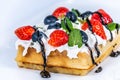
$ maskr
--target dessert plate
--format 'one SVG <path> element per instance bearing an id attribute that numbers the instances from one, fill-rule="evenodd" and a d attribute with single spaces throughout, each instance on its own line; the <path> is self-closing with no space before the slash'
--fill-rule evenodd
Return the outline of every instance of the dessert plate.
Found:
<path id="1" fill-rule="evenodd" d="M 14 30 L 18 27 L 19 27 L 23 25 L 31 25 L 40 24 L 42 27 L 42 21 L 46 15 L 47 15 L 51 14 L 54 9 L 60 6 L 64 6 L 70 9 L 73 8 L 75 8 L 82 12 L 89 10 L 91 11 L 95 11 L 101 8 L 105 10 L 108 14 L 109 13 L 115 22 L 120 23 L 120 13 L 119 8 L 120 10 L 120 4 L 119 6 L 120 1 L 118 0 L 112 1 L 114 0 L 98 0 L 100 1 L 92 0 L 83 1 L 77 0 L 66 0 L 62 1 L 60 0 L 54 1 L 52 0 L 48 2 L 47 0 L 36 0 L 32 1 L 28 0 L 12 0 L 9 2 L 6 1 L 8 0 L 3 0 L 5 1 L 0 1 L 0 8 L 1 12 L 0 15 L 1 17 L 0 22 L 1 26 L 0 33 L 1 38 L 0 41 L 0 79 L 3 80 L 74 80 L 72 79 L 77 80 L 120 80 L 120 75 L 119 77 L 120 72 L 119 67 L 120 69 L 120 56 L 116 57 L 118 58 L 113 58 L 109 57 L 102 63 L 97 67 L 102 66 L 103 69 L 102 72 L 98 73 L 94 73 L 97 68 L 96 68 L 89 73 L 88 75 L 84 76 L 64 75 L 66 74 L 51 73 L 51 78 L 45 79 L 40 77 L 40 71 L 36 70 L 25 69 L 23 68 L 18 68 L 14 59 L 16 55 L 15 42 L 17 39 L 15 35 L 14 34 Z"/>

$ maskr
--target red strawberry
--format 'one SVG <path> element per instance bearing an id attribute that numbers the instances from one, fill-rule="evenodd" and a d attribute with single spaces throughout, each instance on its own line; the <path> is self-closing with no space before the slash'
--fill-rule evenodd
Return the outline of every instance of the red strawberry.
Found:
<path id="1" fill-rule="evenodd" d="M 29 26 L 23 26 L 15 30 L 15 33 L 19 39 L 24 40 L 30 40 L 32 36 L 32 35 L 35 31 L 35 29 L 33 27 L 28 25 Z"/>
<path id="2" fill-rule="evenodd" d="M 87 30 L 88 29 L 88 25 L 87 22 L 84 22 L 81 28 L 83 30 Z"/>
<path id="3" fill-rule="evenodd" d="M 57 18 L 61 18 L 66 15 L 66 14 L 69 10 L 65 7 L 58 7 L 53 13 L 52 15 L 56 17 Z"/>
<path id="4" fill-rule="evenodd" d="M 93 32 L 94 32 L 98 35 L 103 39 L 106 39 L 107 38 L 104 31 L 103 27 L 100 21 L 96 20 L 91 20 L 92 28 Z"/>
<path id="5" fill-rule="evenodd" d="M 100 21 L 99 20 L 91 19 L 90 22 L 92 26 L 92 31 L 102 38 L 102 39 L 106 39 L 107 38 L 104 31 L 103 27 Z M 84 30 L 88 29 L 88 25 L 86 21 L 82 26 L 83 31 Z"/>
<path id="6" fill-rule="evenodd" d="M 113 22 L 112 18 L 102 9 L 99 9 L 98 11 L 103 17 L 103 22 L 106 24 Z M 100 21 L 101 22 L 100 16 L 96 13 L 95 12 L 92 16 L 92 19 L 95 19 Z"/>
<path id="7" fill-rule="evenodd" d="M 53 31 L 50 35 L 50 38 L 48 42 L 51 46 L 58 47 L 67 43 L 68 41 L 68 37 L 67 33 L 61 30 L 57 30 Z"/>

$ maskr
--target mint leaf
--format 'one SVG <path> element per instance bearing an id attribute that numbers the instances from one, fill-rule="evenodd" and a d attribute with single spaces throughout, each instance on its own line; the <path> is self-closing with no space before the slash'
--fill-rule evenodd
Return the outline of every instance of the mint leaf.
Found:
<path id="1" fill-rule="evenodd" d="M 111 23 L 107 24 L 109 30 L 112 31 L 118 28 L 120 28 L 120 24 L 116 23 Z"/>
<path id="2" fill-rule="evenodd" d="M 116 28 L 116 23 L 110 23 L 108 24 L 107 25 L 108 29 L 111 31 L 115 30 Z"/>
<path id="3" fill-rule="evenodd" d="M 61 26 L 68 34 L 69 32 L 69 31 L 66 26 L 66 24 L 64 20 L 61 20 Z"/>
<path id="4" fill-rule="evenodd" d="M 69 18 L 65 17 L 66 23 L 68 27 L 71 31 L 74 30 L 72 23 Z"/>
<path id="5" fill-rule="evenodd" d="M 79 29 L 75 29 L 71 31 L 69 36 L 68 45 L 68 46 L 72 46 L 71 47 L 75 45 L 78 45 L 79 49 L 82 45 L 82 37 Z"/>

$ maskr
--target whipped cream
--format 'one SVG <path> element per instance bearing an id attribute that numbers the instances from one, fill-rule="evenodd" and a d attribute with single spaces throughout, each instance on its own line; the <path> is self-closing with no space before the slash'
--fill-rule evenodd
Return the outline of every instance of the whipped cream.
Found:
<path id="1" fill-rule="evenodd" d="M 89 53 L 89 51 L 87 47 L 83 44 L 79 49 L 77 45 L 76 45 L 72 47 L 68 46 L 68 43 L 66 43 L 66 44 L 59 47 L 54 47 L 49 45 L 48 42 L 50 34 L 55 30 L 57 29 L 51 29 L 47 30 L 47 28 L 48 26 L 42 24 L 42 26 L 45 26 L 43 27 L 39 26 L 41 25 L 37 25 L 37 27 L 40 27 L 39 30 L 40 31 L 44 32 L 48 37 L 48 39 L 46 39 L 42 38 L 42 40 L 44 43 L 46 51 L 46 55 L 49 55 L 51 51 L 53 51 L 57 49 L 58 50 L 61 52 L 64 50 L 67 50 L 67 56 L 69 56 L 71 58 L 77 58 L 77 56 L 78 52 L 82 52 Z M 106 29 L 104 25 L 103 28 L 107 37 L 107 40 L 102 39 L 101 37 L 94 33 L 94 36 L 88 28 L 86 31 L 85 31 L 88 36 L 88 40 L 87 44 L 92 48 L 94 48 L 94 46 L 97 38 L 98 45 L 103 44 L 101 45 L 105 46 L 108 39 L 109 40 L 111 38 L 109 30 Z M 18 49 L 19 44 L 20 45 L 24 47 L 25 48 L 23 52 L 23 56 L 25 56 L 27 53 L 28 48 L 31 47 L 37 50 L 36 51 L 38 54 L 41 50 L 41 47 L 38 42 L 32 42 L 32 40 L 26 41 L 27 40 L 22 40 L 18 39 L 15 44 L 16 45 L 16 49 Z M 76 28 L 81 30 L 81 26 L 82 24 L 78 21 L 75 22 L 77 23 L 73 23 L 71 24 L 75 27 L 73 28 Z M 115 37 L 115 31 L 116 33 L 115 29 L 113 32 L 112 30 L 113 38 Z M 93 55 L 95 55 L 94 57 L 96 56 L 96 52 L 93 52 Z M 88 17 L 91 18 L 91 17 L 92 16 Z"/>
<path id="2" fill-rule="evenodd" d="M 27 53 L 28 48 L 30 47 L 36 49 L 36 51 L 38 54 L 41 50 L 40 46 L 38 42 L 32 42 L 32 40 L 26 41 L 28 40 L 22 40 L 18 39 L 15 44 L 16 49 L 18 49 L 19 44 L 20 45 L 23 47 L 24 47 L 23 55 L 24 57 Z"/>

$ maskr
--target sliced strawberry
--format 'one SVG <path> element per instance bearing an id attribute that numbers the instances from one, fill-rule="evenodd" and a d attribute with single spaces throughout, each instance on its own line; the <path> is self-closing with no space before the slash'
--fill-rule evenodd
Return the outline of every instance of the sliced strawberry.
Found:
<path id="1" fill-rule="evenodd" d="M 87 30 L 88 29 L 88 25 L 87 22 L 84 22 L 81 28 L 83 30 Z"/>
<path id="2" fill-rule="evenodd" d="M 50 35 L 50 38 L 48 42 L 51 46 L 58 47 L 67 43 L 68 41 L 68 37 L 67 33 L 61 30 L 57 30 L 53 31 Z"/>
<path id="3" fill-rule="evenodd" d="M 104 31 L 103 27 L 100 21 L 99 20 L 91 19 L 90 22 L 92 26 L 92 31 L 102 38 L 102 39 L 106 39 L 107 38 Z M 86 22 L 82 25 L 81 29 L 82 27 L 82 30 L 87 30 L 88 28 L 88 23 Z"/>
<path id="4" fill-rule="evenodd" d="M 106 24 L 113 22 L 112 18 L 108 15 L 110 14 L 108 14 L 102 9 L 100 9 L 96 12 L 99 12 L 103 17 L 102 19 L 105 25 Z M 98 13 L 94 13 L 92 16 L 92 19 L 95 19 L 100 21 L 101 22 L 102 22 L 100 18 L 100 15 Z"/>
<path id="5" fill-rule="evenodd" d="M 35 30 L 32 26 L 28 25 L 29 26 L 23 26 L 15 30 L 15 33 L 19 39 L 24 40 L 30 40 L 32 36 L 32 35 L 35 31 Z"/>
<path id="6" fill-rule="evenodd" d="M 107 39 L 107 38 L 104 31 L 103 27 L 100 21 L 96 20 L 91 19 L 93 20 L 90 21 L 92 25 L 92 31 L 98 35 L 103 39 Z"/>
<path id="7" fill-rule="evenodd" d="M 53 13 L 52 15 L 56 17 L 56 18 L 60 18 L 64 17 L 69 10 L 70 9 L 68 9 L 65 7 L 58 7 Z"/>

